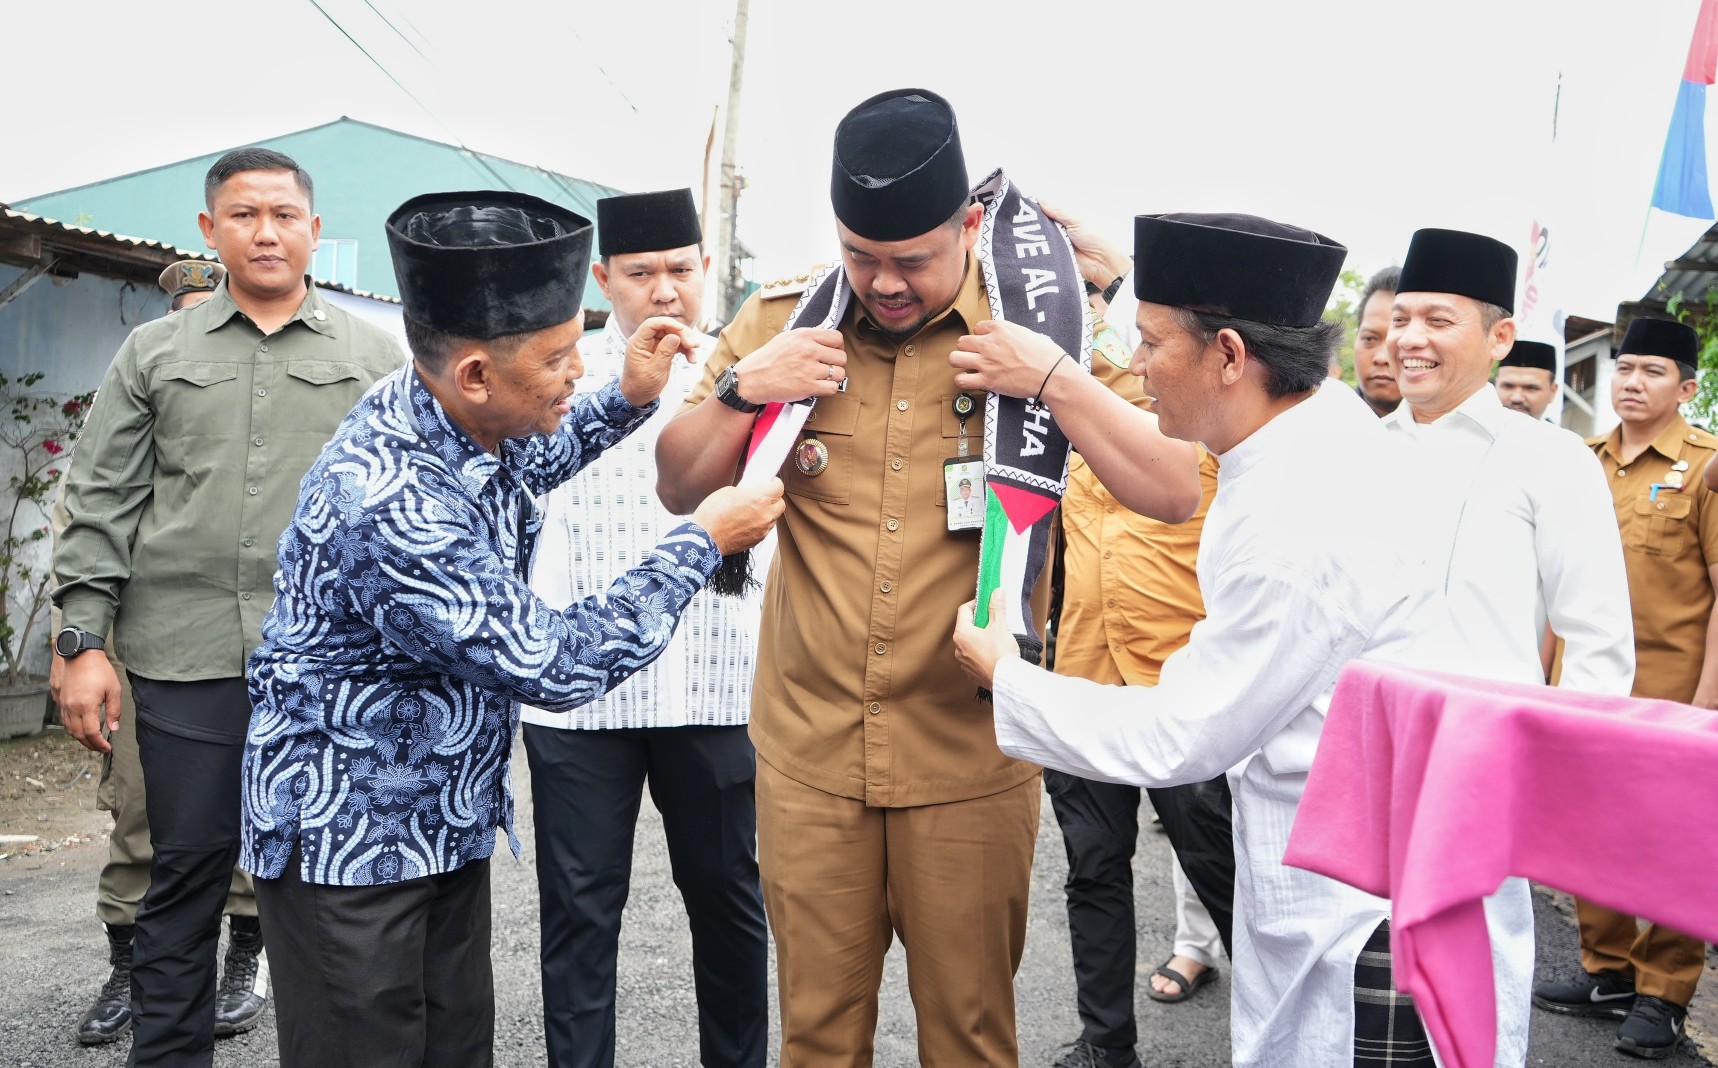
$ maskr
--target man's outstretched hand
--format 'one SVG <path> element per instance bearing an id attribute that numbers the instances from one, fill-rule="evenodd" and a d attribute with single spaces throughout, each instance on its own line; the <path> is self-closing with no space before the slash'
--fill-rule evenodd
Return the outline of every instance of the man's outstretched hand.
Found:
<path id="1" fill-rule="evenodd" d="M 783 482 L 777 477 L 762 485 L 750 487 L 731 486 L 716 490 L 702 502 L 690 518 L 708 532 L 722 555 L 727 556 L 749 549 L 764 539 L 785 509 Z"/>

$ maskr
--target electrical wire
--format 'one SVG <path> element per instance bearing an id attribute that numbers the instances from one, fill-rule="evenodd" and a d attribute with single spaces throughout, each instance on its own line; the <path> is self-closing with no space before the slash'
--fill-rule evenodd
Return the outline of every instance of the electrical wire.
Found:
<path id="1" fill-rule="evenodd" d="M 504 189 L 517 192 L 517 188 L 492 166 L 484 157 L 464 144 L 440 118 L 354 36 L 317 0 L 307 0 L 319 13 L 391 82 L 415 104 L 463 150 Z M 400 32 L 389 23 L 390 29 Z"/>

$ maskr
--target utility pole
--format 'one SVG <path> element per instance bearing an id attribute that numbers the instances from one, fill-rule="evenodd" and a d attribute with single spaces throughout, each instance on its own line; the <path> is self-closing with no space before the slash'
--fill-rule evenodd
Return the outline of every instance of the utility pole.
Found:
<path id="1" fill-rule="evenodd" d="M 719 220 L 720 319 L 729 320 L 737 310 L 742 298 L 745 282 L 742 276 L 735 234 L 738 200 L 743 184 L 736 163 L 740 102 L 742 90 L 749 0 L 736 0 L 732 42 L 731 68 L 725 118 L 720 173 L 721 192 Z"/>

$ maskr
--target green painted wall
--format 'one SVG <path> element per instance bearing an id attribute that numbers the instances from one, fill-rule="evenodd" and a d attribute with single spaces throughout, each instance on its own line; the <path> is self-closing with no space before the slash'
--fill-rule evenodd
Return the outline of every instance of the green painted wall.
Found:
<path id="1" fill-rule="evenodd" d="M 342 117 L 326 125 L 255 142 L 293 157 L 311 174 L 315 187 L 315 208 L 322 219 L 321 238 L 358 241 L 357 289 L 398 297 L 384 230 L 386 215 L 410 197 L 431 191 L 509 188 L 556 203 L 594 220 L 596 199 L 620 191 Z M 215 153 L 68 190 L 32 197 L 13 205 L 20 210 L 117 233 L 168 242 L 191 250 L 205 247 L 195 219 L 203 206 L 202 183 L 205 173 L 222 152 Z M 609 305 L 593 281 L 587 281 L 585 307 L 606 310 Z"/>

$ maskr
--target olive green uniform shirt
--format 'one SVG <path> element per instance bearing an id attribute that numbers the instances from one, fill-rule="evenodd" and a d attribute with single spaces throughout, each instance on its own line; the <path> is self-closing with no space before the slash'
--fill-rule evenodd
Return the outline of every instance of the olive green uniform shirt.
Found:
<path id="1" fill-rule="evenodd" d="M 131 670 L 151 680 L 184 681 L 241 677 L 273 598 L 277 543 L 296 506 L 300 481 L 344 417 L 373 383 L 405 362 L 404 352 L 389 334 L 323 301 L 313 284 L 291 321 L 267 336 L 238 309 L 224 281 L 208 301 L 137 328 L 123 344 L 106 374 L 67 473 L 66 505 L 70 518 L 54 552 L 55 602 L 66 626 L 113 636 L 115 653 Z"/>

